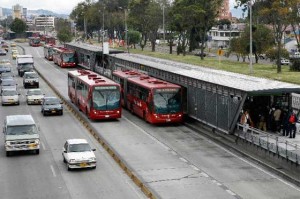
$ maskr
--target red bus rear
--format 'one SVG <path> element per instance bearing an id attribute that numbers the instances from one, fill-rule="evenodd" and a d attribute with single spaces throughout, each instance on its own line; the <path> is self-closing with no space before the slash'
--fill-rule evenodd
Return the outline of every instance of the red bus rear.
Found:
<path id="1" fill-rule="evenodd" d="M 47 60 L 52 61 L 53 59 L 53 51 L 54 45 L 50 44 L 46 45 L 44 45 L 44 56 Z"/>
<path id="2" fill-rule="evenodd" d="M 54 37 L 50 36 L 45 36 L 45 44 L 50 44 L 55 45 L 56 43 L 56 39 Z"/>
<path id="3" fill-rule="evenodd" d="M 114 71 L 113 76 L 114 80 L 120 83 L 122 92 L 124 96 L 123 98 L 125 107 L 132 112 L 141 117 L 146 121 L 153 124 L 166 123 L 181 123 L 183 120 L 182 97 L 182 90 L 180 86 L 164 81 L 160 80 L 138 72 L 122 71 Z"/>
<path id="4" fill-rule="evenodd" d="M 29 45 L 35 47 L 37 47 L 41 45 L 40 41 L 41 43 L 40 37 L 28 37 L 29 41 Z"/>
<path id="5" fill-rule="evenodd" d="M 54 63 L 63 68 L 69 68 L 76 67 L 75 56 L 75 51 L 73 50 L 62 47 L 54 47 L 53 50 L 53 59 Z"/>
<path id="6" fill-rule="evenodd" d="M 68 72 L 68 94 L 71 101 L 83 112 L 87 115 L 87 117 L 93 120 L 114 119 L 121 118 L 121 114 L 122 110 L 120 102 L 120 85 L 113 81 L 96 73 L 86 70 L 76 70 Z"/>

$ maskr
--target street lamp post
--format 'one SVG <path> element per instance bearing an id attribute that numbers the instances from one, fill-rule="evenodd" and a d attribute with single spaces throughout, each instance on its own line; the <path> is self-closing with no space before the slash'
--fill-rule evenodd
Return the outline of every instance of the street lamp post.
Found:
<path id="1" fill-rule="evenodd" d="M 128 41 L 128 34 L 127 19 L 127 9 L 124 9 L 125 19 L 125 39 L 127 51 L 129 54 Z"/>
<path id="2" fill-rule="evenodd" d="M 164 44 L 165 42 L 165 8 L 163 5 L 163 34 Z"/>
<path id="3" fill-rule="evenodd" d="M 250 56 L 249 71 L 251 75 L 253 72 L 253 64 L 252 55 L 253 51 L 252 46 L 253 48 L 252 43 L 252 0 L 250 0 L 248 3 L 249 7 L 250 21 Z"/>
<path id="4" fill-rule="evenodd" d="M 105 32 L 104 27 L 104 8 L 103 6 L 102 19 L 102 68 L 104 71 L 104 36 Z"/>

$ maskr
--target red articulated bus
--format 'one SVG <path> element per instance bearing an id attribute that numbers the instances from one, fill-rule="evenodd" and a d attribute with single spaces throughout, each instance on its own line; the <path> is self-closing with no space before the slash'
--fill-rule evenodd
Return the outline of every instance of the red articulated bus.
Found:
<path id="1" fill-rule="evenodd" d="M 35 47 L 37 47 L 41 45 L 41 42 L 40 37 L 28 37 L 29 41 L 29 45 Z"/>
<path id="2" fill-rule="evenodd" d="M 114 119 L 121 118 L 122 109 L 120 99 L 120 85 L 113 81 L 96 73 L 86 70 L 79 69 L 81 70 L 68 71 L 68 94 L 70 99 L 80 110 L 86 114 L 89 119 L 95 120 Z"/>
<path id="3" fill-rule="evenodd" d="M 50 44 L 55 45 L 56 43 L 56 39 L 54 37 L 50 36 L 45 36 L 45 44 Z"/>
<path id="4" fill-rule="evenodd" d="M 47 60 L 52 61 L 53 59 L 53 48 L 56 47 L 52 44 L 47 44 L 49 45 L 44 45 L 44 56 Z"/>
<path id="5" fill-rule="evenodd" d="M 122 71 L 118 70 L 113 72 L 113 79 L 118 83 L 120 83 L 122 92 L 123 100 L 122 104 L 129 110 L 142 118 L 146 121 L 153 124 L 174 123 L 181 123 L 183 120 L 182 95 L 182 90 L 180 86 L 161 80 L 157 79 L 141 73 L 133 71 Z"/>
<path id="6" fill-rule="evenodd" d="M 76 67 L 75 56 L 75 51 L 67 48 L 61 47 L 54 47 L 53 50 L 53 59 L 54 63 L 58 65 L 63 68 L 65 68 Z"/>

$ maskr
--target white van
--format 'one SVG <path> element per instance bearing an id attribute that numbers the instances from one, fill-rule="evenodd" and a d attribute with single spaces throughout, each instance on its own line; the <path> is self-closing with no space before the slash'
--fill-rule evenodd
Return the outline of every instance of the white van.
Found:
<path id="1" fill-rule="evenodd" d="M 5 118 L 3 130 L 5 143 L 6 156 L 10 156 L 14 151 L 33 151 L 37 154 L 39 154 L 40 142 L 38 130 L 38 128 L 34 120 L 31 115 L 10 115 Z"/>

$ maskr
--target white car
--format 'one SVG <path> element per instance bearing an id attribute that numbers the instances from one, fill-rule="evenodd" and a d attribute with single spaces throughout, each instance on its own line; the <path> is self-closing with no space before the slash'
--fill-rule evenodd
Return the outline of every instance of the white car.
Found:
<path id="1" fill-rule="evenodd" d="M 1 95 L 1 101 L 3 107 L 3 105 L 7 105 L 14 104 L 19 105 L 20 101 L 19 103 L 19 96 L 20 94 L 14 89 L 3 89 Z"/>
<path id="2" fill-rule="evenodd" d="M 28 105 L 31 104 L 42 104 L 43 98 L 44 100 L 44 95 L 41 90 L 42 89 L 29 89 L 27 92 L 26 97 L 26 101 Z"/>
<path id="3" fill-rule="evenodd" d="M 281 65 L 289 65 L 290 63 L 291 62 L 287 59 L 283 58 L 281 58 L 280 63 L 281 61 Z"/>
<path id="4" fill-rule="evenodd" d="M 91 148 L 88 142 L 84 139 L 68 139 L 65 143 L 63 148 L 62 157 L 63 155 L 63 160 L 67 165 L 68 170 L 79 168 L 91 168 L 95 169 L 96 167 L 96 157 L 94 153 L 95 149 L 91 149 Z"/>

